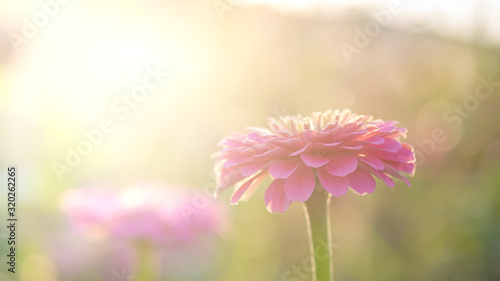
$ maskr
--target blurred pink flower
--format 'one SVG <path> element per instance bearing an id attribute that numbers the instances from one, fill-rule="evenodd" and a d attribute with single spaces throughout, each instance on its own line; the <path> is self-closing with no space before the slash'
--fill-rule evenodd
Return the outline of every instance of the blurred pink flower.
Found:
<path id="1" fill-rule="evenodd" d="M 62 195 L 61 208 L 68 218 L 71 224 L 79 230 L 90 233 L 102 233 L 114 239 L 129 240 L 145 240 L 155 244 L 189 242 L 202 233 L 219 233 L 223 230 L 224 222 L 222 209 L 218 206 L 210 203 L 206 197 L 205 204 L 199 204 L 199 195 L 191 194 L 185 189 L 170 186 L 147 184 L 124 189 L 114 189 L 94 187 L 73 189 L 69 190 Z"/>
<path id="2" fill-rule="evenodd" d="M 310 117 L 295 116 L 291 117 L 270 118 L 268 122 L 269 128 L 249 128 L 247 134 L 234 134 L 224 139 L 218 144 L 224 148 L 215 154 L 216 168 L 217 193 L 235 184 L 235 190 L 230 200 L 232 204 L 237 204 L 244 194 L 248 196 L 269 173 L 273 179 L 265 193 L 266 208 L 271 212 L 285 212 L 293 201 L 307 201 L 315 189 L 317 181 L 331 194 L 335 196 L 345 195 L 349 187 L 360 194 L 373 193 L 377 184 L 372 176 L 380 178 L 390 187 L 395 187 L 391 177 L 400 179 L 410 186 L 410 184 L 401 172 L 413 175 L 415 170 L 415 157 L 413 147 L 399 140 L 406 137 L 406 128 L 396 127 L 397 121 L 373 120 L 372 116 L 353 114 L 350 110 L 334 111 L 329 110 L 323 113 L 316 112 Z"/>

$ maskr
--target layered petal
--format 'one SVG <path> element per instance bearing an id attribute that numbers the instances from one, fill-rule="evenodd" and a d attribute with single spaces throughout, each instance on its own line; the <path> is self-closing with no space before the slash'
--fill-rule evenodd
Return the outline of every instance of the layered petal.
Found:
<path id="1" fill-rule="evenodd" d="M 316 153 L 302 153 L 304 154 L 300 154 L 300 158 L 303 160 L 304 164 L 310 167 L 317 168 L 323 166 L 328 163 L 330 159 L 329 159 L 325 157 L 320 154 Z"/>
<path id="2" fill-rule="evenodd" d="M 375 190 L 376 183 L 372 176 L 371 177 L 370 173 L 365 170 L 361 169 L 357 169 L 357 170 L 350 174 L 349 177 L 349 183 L 352 189 L 362 195 L 368 193 L 372 194 Z"/>
<path id="3" fill-rule="evenodd" d="M 384 163 L 378 158 L 370 156 L 361 156 L 363 157 L 358 157 L 358 159 L 367 164 L 373 168 L 377 170 L 381 170 L 384 169 Z"/>
<path id="4" fill-rule="evenodd" d="M 250 176 L 254 174 L 258 171 L 264 168 L 268 163 L 267 161 L 255 161 L 242 166 L 241 169 L 241 175 L 246 177 Z"/>
<path id="5" fill-rule="evenodd" d="M 351 173 L 356 170 L 357 165 L 357 161 L 356 157 L 348 155 L 343 155 L 345 156 L 334 156 L 330 157 L 330 159 L 328 163 L 325 167 L 328 172 L 332 175 L 337 176 L 345 176 Z"/>
<path id="6" fill-rule="evenodd" d="M 231 197 L 230 201 L 233 205 L 238 203 L 240 199 L 243 195 L 252 185 L 256 185 L 257 184 L 262 180 L 261 173 L 258 174 L 244 181 L 239 182 L 235 187 L 235 191 Z"/>
<path id="7" fill-rule="evenodd" d="M 283 213 L 287 210 L 290 205 L 291 205 L 292 201 L 288 199 L 285 193 L 284 188 L 284 184 L 285 180 L 281 179 L 275 179 L 270 185 L 267 189 L 264 197 L 267 210 L 272 213 L 276 212 Z"/>
<path id="8" fill-rule="evenodd" d="M 273 178 L 278 179 L 285 179 L 287 178 L 297 169 L 299 162 L 296 158 L 290 158 L 292 159 L 280 160 L 276 161 L 271 164 L 269 168 L 269 172 Z"/>
<path id="9" fill-rule="evenodd" d="M 302 164 L 300 164 L 297 168 L 289 177 L 285 179 L 284 186 L 285 192 L 288 198 L 293 201 L 298 201 L 303 202 L 307 200 L 311 195 L 314 190 L 315 184 L 315 175 L 313 169 Z"/>
<path id="10" fill-rule="evenodd" d="M 333 176 L 329 173 L 327 172 L 325 168 L 321 168 L 317 169 L 317 174 L 320 181 L 324 188 L 331 194 L 335 196 L 340 196 L 344 195 L 347 191 L 349 187 L 349 182 L 348 177 L 343 177 Z"/>
<path id="11" fill-rule="evenodd" d="M 398 126 L 398 122 L 392 121 L 374 120 L 372 116 L 355 114 L 348 110 L 329 110 L 325 112 L 316 112 L 307 117 L 298 116 L 286 116 L 269 119 L 269 128 L 249 128 L 247 134 L 233 134 L 218 143 L 224 148 L 213 156 L 216 162 L 217 193 L 235 184 L 235 190 L 230 203 L 236 203 L 256 188 L 260 180 L 269 174 L 274 180 L 265 192 L 266 207 L 272 212 L 284 212 L 294 200 L 303 202 L 309 199 L 316 186 L 316 176 L 323 187 L 334 196 L 342 196 L 350 187 L 359 194 L 373 193 L 376 185 L 374 176 L 379 177 L 389 188 L 394 186 L 394 177 L 410 185 L 403 173 L 413 175 L 415 171 L 415 154 L 412 146 L 399 140 L 406 138 L 406 129 Z"/>

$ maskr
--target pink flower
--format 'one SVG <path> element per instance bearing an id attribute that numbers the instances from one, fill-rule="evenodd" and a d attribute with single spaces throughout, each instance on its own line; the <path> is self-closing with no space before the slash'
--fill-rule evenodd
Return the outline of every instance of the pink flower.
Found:
<path id="1" fill-rule="evenodd" d="M 343 196 L 350 187 L 360 194 L 373 193 L 376 185 L 373 175 L 379 178 L 390 187 L 395 187 L 392 178 L 400 179 L 410 186 L 410 184 L 401 172 L 413 175 L 415 171 L 415 157 L 413 147 L 399 140 L 406 137 L 406 128 L 396 127 L 397 121 L 373 120 L 372 116 L 353 114 L 350 110 L 322 112 L 314 112 L 311 117 L 287 116 L 278 119 L 270 118 L 268 122 L 269 128 L 249 128 L 247 134 L 234 134 L 224 139 L 218 144 L 224 148 L 214 155 L 216 166 L 217 193 L 234 185 L 235 190 L 230 200 L 232 204 L 237 204 L 243 196 L 248 196 L 269 173 L 273 180 L 265 192 L 265 201 L 267 209 L 271 212 L 285 212 L 293 201 L 306 202 L 319 183 L 333 196 Z"/>
<path id="2" fill-rule="evenodd" d="M 80 231 L 92 234 L 99 233 L 114 239 L 130 241 L 145 240 L 155 244 L 175 244 L 192 241 L 201 233 L 218 233 L 222 230 L 223 222 L 223 214 L 222 209 L 206 200 L 205 204 L 199 205 L 200 198 L 184 189 L 158 184 L 145 184 L 123 189 L 114 189 L 98 187 L 71 189 L 64 193 L 62 197 L 62 210 L 67 216 L 71 224 Z"/>

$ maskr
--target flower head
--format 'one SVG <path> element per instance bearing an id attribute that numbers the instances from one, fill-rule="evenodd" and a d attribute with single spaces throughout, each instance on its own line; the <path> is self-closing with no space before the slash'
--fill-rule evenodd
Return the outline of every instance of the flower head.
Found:
<path id="1" fill-rule="evenodd" d="M 249 128 L 247 134 L 234 134 L 224 139 L 218 144 L 224 148 L 215 154 L 216 164 L 215 168 L 217 185 L 217 193 L 234 185 L 235 189 L 231 199 L 231 204 L 237 204 L 243 196 L 248 196 L 269 173 L 273 180 L 265 192 L 265 201 L 267 209 L 271 212 L 285 212 L 294 200 L 303 202 L 309 199 L 318 182 L 333 196 L 343 196 L 350 187 L 360 194 L 373 193 L 376 185 L 373 175 L 379 178 L 390 187 L 395 187 L 392 178 L 400 179 L 410 186 L 410 184 L 401 172 L 413 175 L 415 170 L 415 157 L 413 147 L 399 140 L 406 137 L 406 128 L 396 127 L 397 121 L 373 120 L 372 116 L 353 114 L 350 110 L 334 111 L 329 110 L 325 112 L 315 112 L 310 117 L 290 116 L 269 119 L 268 124 L 269 128 Z"/>
<path id="2" fill-rule="evenodd" d="M 130 241 L 145 240 L 155 244 L 175 244 L 192 241 L 201 233 L 218 233 L 223 225 L 223 211 L 217 206 L 208 202 L 202 205 L 197 204 L 199 199 L 196 194 L 191 194 L 184 189 L 171 186 L 166 186 L 159 184 L 143 184 L 124 189 L 108 188 L 100 188 L 96 187 L 72 189 L 64 193 L 62 197 L 62 208 L 72 225 L 83 232 L 92 233 L 98 232 L 115 239 Z"/>

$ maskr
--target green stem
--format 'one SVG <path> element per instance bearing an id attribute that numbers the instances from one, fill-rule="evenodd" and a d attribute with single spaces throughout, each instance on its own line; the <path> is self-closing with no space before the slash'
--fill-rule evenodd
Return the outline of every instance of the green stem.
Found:
<path id="1" fill-rule="evenodd" d="M 313 260 L 312 267 L 313 281 L 333 281 L 333 272 L 332 255 L 330 221 L 329 210 L 329 206 L 331 195 L 321 187 L 321 189 L 317 188 L 310 198 L 305 202 L 304 207 L 308 230 L 311 254 Z"/>
<path id="2" fill-rule="evenodd" d="M 153 252 L 153 248 L 151 244 L 145 241 L 142 241 L 136 244 L 136 249 L 138 254 L 137 257 L 138 270 L 137 275 L 137 279 L 133 280 L 147 281 L 156 280 L 155 267 Z"/>

